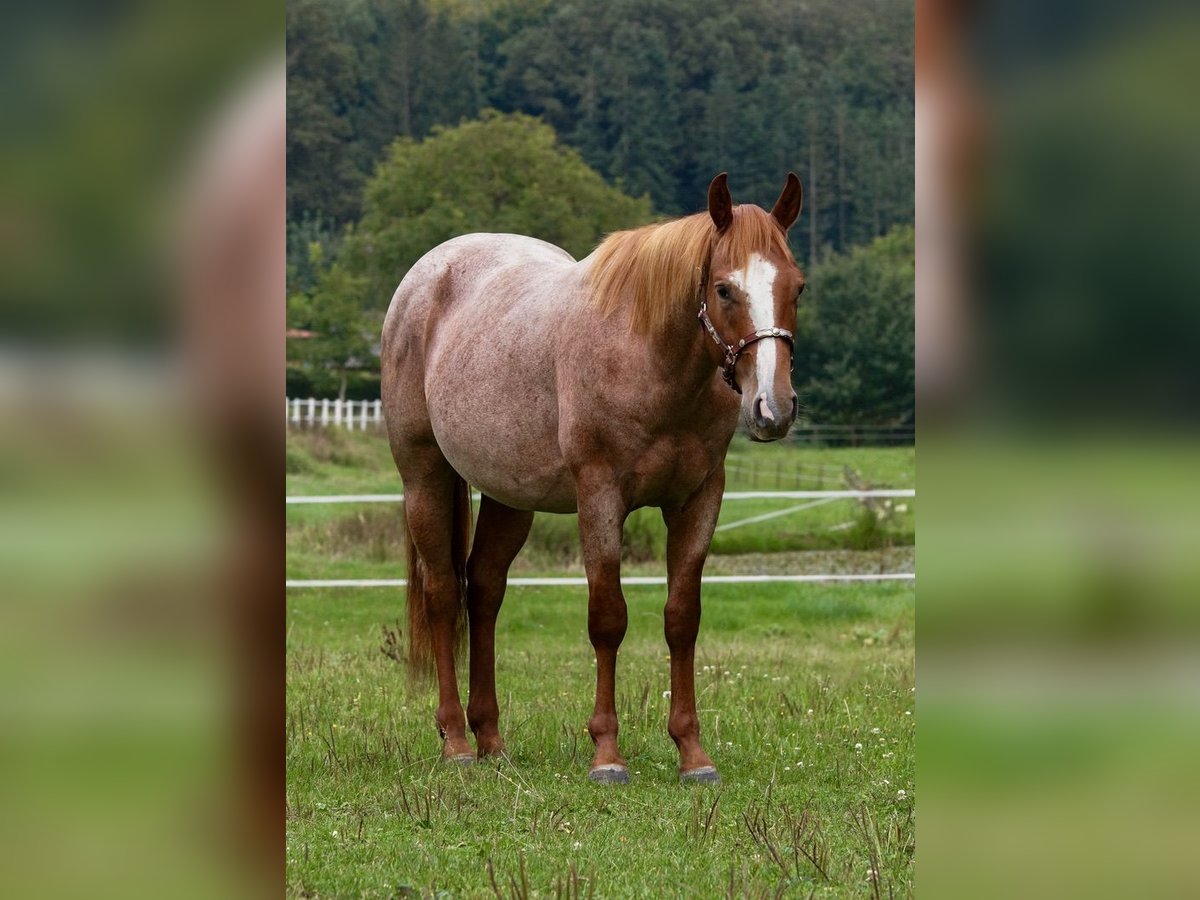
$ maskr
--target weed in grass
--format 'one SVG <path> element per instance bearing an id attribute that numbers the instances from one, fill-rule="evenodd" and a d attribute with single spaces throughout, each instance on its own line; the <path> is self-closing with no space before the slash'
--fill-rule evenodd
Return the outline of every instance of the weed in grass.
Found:
<path id="1" fill-rule="evenodd" d="M 382 637 L 381 651 L 386 657 L 403 666 L 407 666 L 407 656 L 402 639 L 402 630 L 398 620 L 394 629 L 385 624 L 381 625 Z"/>

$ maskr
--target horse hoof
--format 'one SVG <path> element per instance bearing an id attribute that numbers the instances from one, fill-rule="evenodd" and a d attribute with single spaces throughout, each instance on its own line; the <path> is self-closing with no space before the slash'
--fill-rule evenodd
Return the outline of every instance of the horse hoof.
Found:
<path id="1" fill-rule="evenodd" d="M 474 764 L 476 760 L 475 755 L 470 753 L 462 753 L 444 757 L 444 761 L 449 764 L 452 764 L 464 767 L 470 766 Z"/>
<path id="2" fill-rule="evenodd" d="M 589 780 L 599 784 L 628 784 L 630 780 L 628 770 L 625 766 L 614 764 L 597 766 L 588 773 Z"/>
<path id="3" fill-rule="evenodd" d="M 686 771 L 680 773 L 680 779 L 681 783 L 690 783 L 717 784 L 721 780 L 719 774 L 714 766 L 705 766 L 698 768 Z"/>

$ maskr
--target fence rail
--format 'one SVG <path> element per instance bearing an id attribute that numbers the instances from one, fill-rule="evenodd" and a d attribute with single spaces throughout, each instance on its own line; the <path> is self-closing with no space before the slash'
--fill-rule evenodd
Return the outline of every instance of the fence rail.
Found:
<path id="1" fill-rule="evenodd" d="M 307 398 L 286 398 L 285 403 L 285 417 L 288 425 L 296 428 L 337 427 L 364 430 L 382 425 L 382 400 L 344 400 L 311 397 Z M 913 443 L 915 439 L 914 425 L 892 426 L 850 425 L 799 425 L 792 428 L 786 440 L 798 443 L 825 444 L 842 446 L 885 445 L 904 445 Z"/>

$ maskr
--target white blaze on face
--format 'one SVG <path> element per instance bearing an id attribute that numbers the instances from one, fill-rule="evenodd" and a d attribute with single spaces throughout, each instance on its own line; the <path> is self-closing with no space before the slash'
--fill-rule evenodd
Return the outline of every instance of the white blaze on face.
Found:
<path id="1" fill-rule="evenodd" d="M 774 295 L 774 285 L 777 273 L 776 267 L 757 253 L 750 256 L 745 268 L 730 273 L 729 281 L 741 290 L 747 298 L 752 332 L 776 327 Z M 770 390 L 774 377 L 778 341 L 768 339 L 756 343 L 756 374 L 759 394 Z"/>

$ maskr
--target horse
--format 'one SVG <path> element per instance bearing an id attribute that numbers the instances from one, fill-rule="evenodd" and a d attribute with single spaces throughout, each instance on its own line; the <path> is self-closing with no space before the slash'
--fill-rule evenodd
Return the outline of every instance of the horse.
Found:
<path id="1" fill-rule="evenodd" d="M 636 507 L 659 507 L 667 529 L 668 592 L 663 627 L 670 654 L 669 734 L 676 745 L 684 782 L 718 782 L 719 774 L 701 743 L 694 688 L 694 651 L 701 615 L 701 577 L 721 505 L 725 481 L 724 460 L 740 416 L 754 441 L 783 438 L 798 414 L 790 376 L 797 303 L 805 281 L 788 246 L 787 233 L 802 209 L 802 186 L 792 172 L 770 213 L 755 204 L 734 205 L 724 171 L 711 180 L 706 211 L 610 234 L 582 261 L 546 241 L 510 234 L 465 234 L 429 250 L 408 272 L 391 298 L 381 340 L 382 401 L 390 447 L 404 486 L 404 516 L 407 533 L 409 661 L 416 671 L 437 675 L 436 721 L 445 761 L 469 764 L 477 758 L 466 735 L 469 724 L 480 759 L 504 753 L 495 682 L 495 631 L 510 566 L 529 534 L 535 512 L 576 513 L 588 586 L 588 633 L 596 658 L 595 706 L 587 726 L 596 750 L 587 777 L 598 783 L 628 783 L 628 766 L 619 751 L 615 691 L 617 653 L 628 626 L 619 574 L 623 522 Z M 466 632 L 469 657 L 469 701 L 464 715 L 454 666 Z M 472 542 L 471 484 L 482 493 Z"/>

